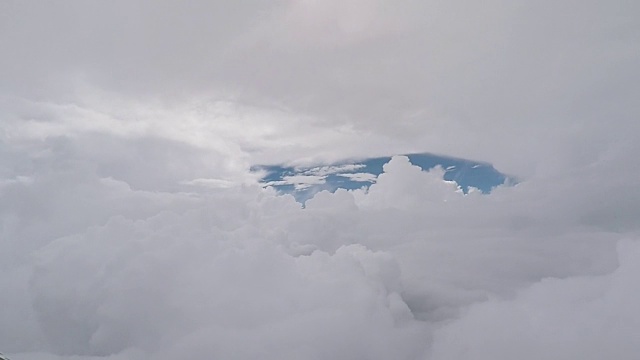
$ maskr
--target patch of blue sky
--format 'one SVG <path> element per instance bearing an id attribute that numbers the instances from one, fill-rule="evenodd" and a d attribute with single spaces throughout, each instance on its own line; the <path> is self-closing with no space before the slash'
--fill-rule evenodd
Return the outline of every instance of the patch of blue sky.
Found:
<path id="1" fill-rule="evenodd" d="M 333 192 L 339 189 L 352 190 L 370 186 L 383 171 L 384 165 L 390 161 L 391 157 L 378 157 L 304 168 L 279 165 L 254 166 L 251 171 L 260 171 L 265 173 L 260 182 L 266 186 L 273 186 L 278 192 L 291 194 L 295 196 L 297 200 L 303 202 L 312 197 L 318 192 L 325 190 Z M 444 170 L 444 180 L 456 182 L 466 194 L 472 186 L 487 194 L 495 187 L 507 183 L 515 183 L 513 179 L 495 169 L 491 164 L 487 163 L 426 153 L 416 153 L 412 154 L 405 154 L 413 165 L 420 167 L 423 171 L 427 171 L 437 166 L 441 166 Z"/>

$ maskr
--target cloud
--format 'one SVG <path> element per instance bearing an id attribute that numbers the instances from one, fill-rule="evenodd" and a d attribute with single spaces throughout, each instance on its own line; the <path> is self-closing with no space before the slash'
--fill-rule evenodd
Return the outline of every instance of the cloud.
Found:
<path id="1" fill-rule="evenodd" d="M 320 359 L 345 355 L 351 357 L 416 359 L 448 351 L 447 330 L 458 323 L 473 338 L 473 329 L 485 320 L 467 314 L 468 305 L 485 315 L 495 302 L 501 306 L 496 312 L 508 314 L 510 300 L 531 292 L 541 292 L 541 296 L 555 296 L 544 278 L 555 277 L 580 293 L 583 288 L 570 277 L 581 276 L 600 285 L 602 279 L 627 271 L 628 257 L 616 262 L 616 243 L 620 233 L 586 230 L 568 216 L 560 220 L 522 207 L 528 184 L 497 189 L 492 195 L 462 194 L 456 186 L 443 181 L 443 168 L 424 172 L 409 163 L 407 157 L 394 157 L 369 190 L 320 192 L 302 209 L 294 199 L 254 185 L 186 193 L 137 189 L 120 180 L 98 177 L 96 168 L 77 161 L 70 167 L 49 165 L 74 159 L 69 151 L 57 152 L 34 166 L 36 182 L 16 182 L 3 188 L 3 239 L 11 239 L 3 264 L 9 271 L 3 281 L 10 295 L 3 297 L 2 323 L 14 324 L 0 345 L 14 358 L 56 358 L 109 356 L 116 358 L 222 357 L 253 358 L 259 353 L 269 358 L 292 358 L 306 355 Z M 557 193 L 541 196 L 547 205 L 558 201 Z M 534 335 L 521 348 L 539 346 Z M 606 304 L 610 298 L 597 292 L 594 298 Z M 625 314 L 629 304 L 612 308 Z M 623 290 L 631 279 L 621 277 Z M 172 175 L 158 170 L 157 174 L 171 179 Z M 567 331 L 578 331 L 571 322 Z M 21 202 L 27 212 L 19 213 Z"/>
<path id="2" fill-rule="evenodd" d="M 368 173 L 345 173 L 343 174 L 337 174 L 340 176 L 348 178 L 352 180 L 352 181 L 363 182 L 368 182 L 372 183 L 376 181 L 377 177 L 376 175 Z"/>
<path id="3" fill-rule="evenodd" d="M 52 350 L 58 354 L 102 356 L 119 353 L 133 347 L 143 350 L 151 357 L 169 358 L 181 353 L 198 358 L 214 355 L 250 358 L 262 353 L 272 357 L 289 357 L 302 354 L 319 354 L 320 348 L 327 356 L 346 354 L 368 354 L 373 358 L 384 358 L 390 354 L 416 353 L 423 328 L 415 323 L 409 309 L 398 294 L 402 289 L 399 278 L 400 272 L 393 256 L 354 245 L 341 247 L 333 254 L 317 251 L 307 256 L 291 257 L 283 248 L 263 239 L 246 237 L 256 229 L 242 221 L 235 226 L 227 224 L 213 227 L 200 219 L 206 207 L 220 205 L 208 204 L 200 211 L 190 211 L 182 215 L 166 212 L 143 221 L 132 221 L 116 216 L 103 226 L 92 228 L 87 233 L 58 239 L 39 251 L 30 290 L 36 315 Z M 354 343 L 350 336 L 355 333 L 363 334 L 363 338 Z M 243 206 L 232 201 L 226 207 Z M 68 328 L 74 331 L 59 332 L 59 328 Z"/>
<path id="4" fill-rule="evenodd" d="M 572 277 L 563 279 L 547 278 L 518 293 L 515 298 L 506 300 L 493 299 L 465 310 L 464 315 L 448 324 L 435 334 L 431 359 L 507 359 L 511 358 L 534 359 L 545 357 L 557 359 L 598 359 L 608 356 L 630 360 L 639 349 L 635 339 L 640 322 L 640 313 L 629 301 L 638 298 L 640 289 L 631 283 L 633 275 L 637 270 L 639 242 L 625 241 L 618 245 L 620 265 L 613 273 L 598 277 Z"/>
<path id="5" fill-rule="evenodd" d="M 634 336 L 638 327 L 636 274 L 640 204 L 638 148 L 638 47 L 637 4 L 629 2 L 461 2 L 351 0 L 347 1 L 197 1 L 186 3 L 137 1 L 42 3 L 8 0 L 0 4 L 0 42 L 5 54 L 0 63 L 0 348 L 13 359 L 75 359 L 252 358 L 483 359 L 543 357 L 632 359 L 638 352 Z M 461 192 L 455 184 L 443 181 L 444 169 L 420 170 L 403 157 L 394 157 L 369 189 L 320 191 L 302 207 L 293 197 L 260 187 L 249 168 L 258 164 L 284 164 L 314 169 L 314 181 L 345 169 L 317 167 L 326 162 L 424 151 L 484 161 L 519 179 L 518 185 L 497 187 L 490 195 Z"/>
<path id="6" fill-rule="evenodd" d="M 261 118 L 239 123 L 237 117 L 193 123 L 180 116 L 192 130 L 212 125 L 242 126 L 245 144 L 263 143 L 270 137 L 282 147 L 270 161 L 311 161 L 426 151 L 488 161 L 506 173 L 525 176 L 561 171 L 579 162 L 582 166 L 612 146 L 635 146 L 631 134 L 638 132 L 636 113 L 638 29 L 633 18 L 636 5 L 626 2 L 606 3 L 590 1 L 577 6 L 571 2 L 516 4 L 499 0 L 484 4 L 464 3 L 361 1 L 288 1 L 273 3 L 242 1 L 231 4 L 199 1 L 189 4 L 118 1 L 105 4 L 73 1 L 62 7 L 25 1 L 4 3 L 6 18 L 1 38 L 11 56 L 2 60 L 3 93 L 30 99 L 72 103 L 100 89 L 91 107 L 119 108 L 107 100 L 109 92 L 152 108 L 193 102 L 194 97 L 214 102 L 237 101 L 242 106 L 256 106 L 263 115 L 270 108 L 287 109 L 291 115 L 283 126 L 275 126 L 273 134 L 250 134 L 257 129 L 267 130 L 277 120 Z M 299 142 L 292 144 L 281 132 L 294 129 Z M 290 118 L 305 118 L 301 123 Z"/>

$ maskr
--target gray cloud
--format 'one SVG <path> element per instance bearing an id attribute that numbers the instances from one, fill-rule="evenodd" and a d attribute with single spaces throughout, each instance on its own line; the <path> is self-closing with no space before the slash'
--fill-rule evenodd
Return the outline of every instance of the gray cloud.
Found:
<path id="1" fill-rule="evenodd" d="M 232 98 L 244 104 L 280 105 L 330 126 L 350 124 L 359 132 L 383 133 L 395 150 L 425 150 L 490 160 L 508 171 L 530 174 L 532 161 L 536 167 L 551 166 L 554 172 L 576 161 L 585 162 L 612 144 L 638 130 L 634 116 L 637 112 L 637 59 L 639 30 L 633 16 L 638 10 L 632 2 L 543 2 L 515 4 L 501 1 L 479 4 L 406 1 L 396 2 L 351 0 L 319 2 L 191 2 L 187 5 L 170 2 L 68 2 L 63 6 L 54 3 L 8 2 L 4 4 L 6 19 L 2 40 L 11 55 L 4 58 L 2 81 L 9 92 L 32 96 L 75 101 L 83 83 L 121 93 L 135 94 L 138 99 L 161 96 L 174 103 L 204 92 L 220 100 Z"/>
<path id="2" fill-rule="evenodd" d="M 632 359 L 639 351 L 635 337 L 638 327 L 636 272 L 640 205 L 638 146 L 638 8 L 634 2 L 449 2 L 349 0 L 345 1 L 213 2 L 77 1 L 63 2 L 4 1 L 0 5 L 0 188 L 0 349 L 14 359 L 312 358 L 423 359 L 601 358 Z M 393 158 L 370 190 L 320 192 L 302 208 L 293 198 L 259 187 L 247 169 L 258 163 L 316 164 L 326 160 L 426 151 L 486 161 L 522 180 L 517 186 L 498 188 L 489 195 L 459 193 L 455 185 L 443 182 L 441 168 L 424 173 L 401 157 Z"/>

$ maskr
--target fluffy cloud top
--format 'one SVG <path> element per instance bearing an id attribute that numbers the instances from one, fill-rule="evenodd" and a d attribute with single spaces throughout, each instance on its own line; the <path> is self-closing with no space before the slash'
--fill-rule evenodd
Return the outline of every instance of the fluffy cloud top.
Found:
<path id="1" fill-rule="evenodd" d="M 0 5 L 0 222 L 0 350 L 13 360 L 150 359 L 475 359 L 635 359 L 640 352 L 637 272 L 639 263 L 640 163 L 637 159 L 639 126 L 638 4 L 626 1 L 484 2 L 376 1 L 70 1 L 63 3 L 8 0 Z M 249 170 L 255 164 L 285 163 L 310 167 L 326 161 L 426 151 L 490 162 L 499 170 L 521 180 L 517 186 L 497 188 L 489 195 L 461 193 L 455 183 L 443 181 L 443 168 L 422 171 L 403 157 L 394 157 L 368 190 L 320 192 L 303 207 L 293 198 L 259 186 Z M 319 168 L 316 177 L 335 170 Z"/>
<path id="2" fill-rule="evenodd" d="M 639 322 L 634 300 L 640 295 L 633 275 L 638 259 L 637 240 L 620 241 L 622 234 L 584 226 L 577 215 L 551 219 L 545 212 L 533 213 L 522 201 L 533 202 L 521 185 L 496 190 L 493 195 L 463 194 L 442 179 L 443 169 L 424 172 L 403 157 L 393 158 L 370 190 L 321 192 L 303 208 L 290 196 L 280 196 L 257 185 L 211 189 L 199 193 L 138 191 L 119 181 L 95 176 L 95 169 L 51 167 L 52 156 L 37 167 L 33 182 L 17 181 L 2 187 L 3 245 L 3 286 L 1 347 L 15 359 L 114 358 L 118 359 L 197 358 L 331 358 L 406 359 L 473 358 L 548 357 L 566 359 L 608 353 L 631 360 L 638 350 L 634 337 Z M 559 194 L 547 193 L 542 202 L 556 204 Z"/>

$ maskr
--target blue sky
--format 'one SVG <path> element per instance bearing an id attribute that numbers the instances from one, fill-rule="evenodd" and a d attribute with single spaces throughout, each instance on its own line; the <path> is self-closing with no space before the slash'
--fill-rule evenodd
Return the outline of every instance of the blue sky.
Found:
<path id="1" fill-rule="evenodd" d="M 305 168 L 277 165 L 266 166 L 262 165 L 254 166 L 252 170 L 264 174 L 259 181 L 264 185 L 273 187 L 279 192 L 285 194 L 292 194 L 298 200 L 303 202 L 312 197 L 319 191 L 335 192 L 338 188 L 352 190 L 363 188 L 367 188 L 376 181 L 377 177 L 384 172 L 384 165 L 388 163 L 392 156 L 363 159 L 356 161 L 344 161 L 339 163 L 319 165 Z M 470 188 L 474 188 L 484 193 L 490 193 L 494 187 L 502 185 L 508 186 L 515 184 L 515 180 L 499 172 L 489 164 L 425 153 L 420 154 L 399 154 L 395 156 L 406 156 L 412 164 L 424 171 L 428 171 L 438 166 L 444 170 L 443 180 L 455 182 L 463 193 L 468 193 Z"/>

